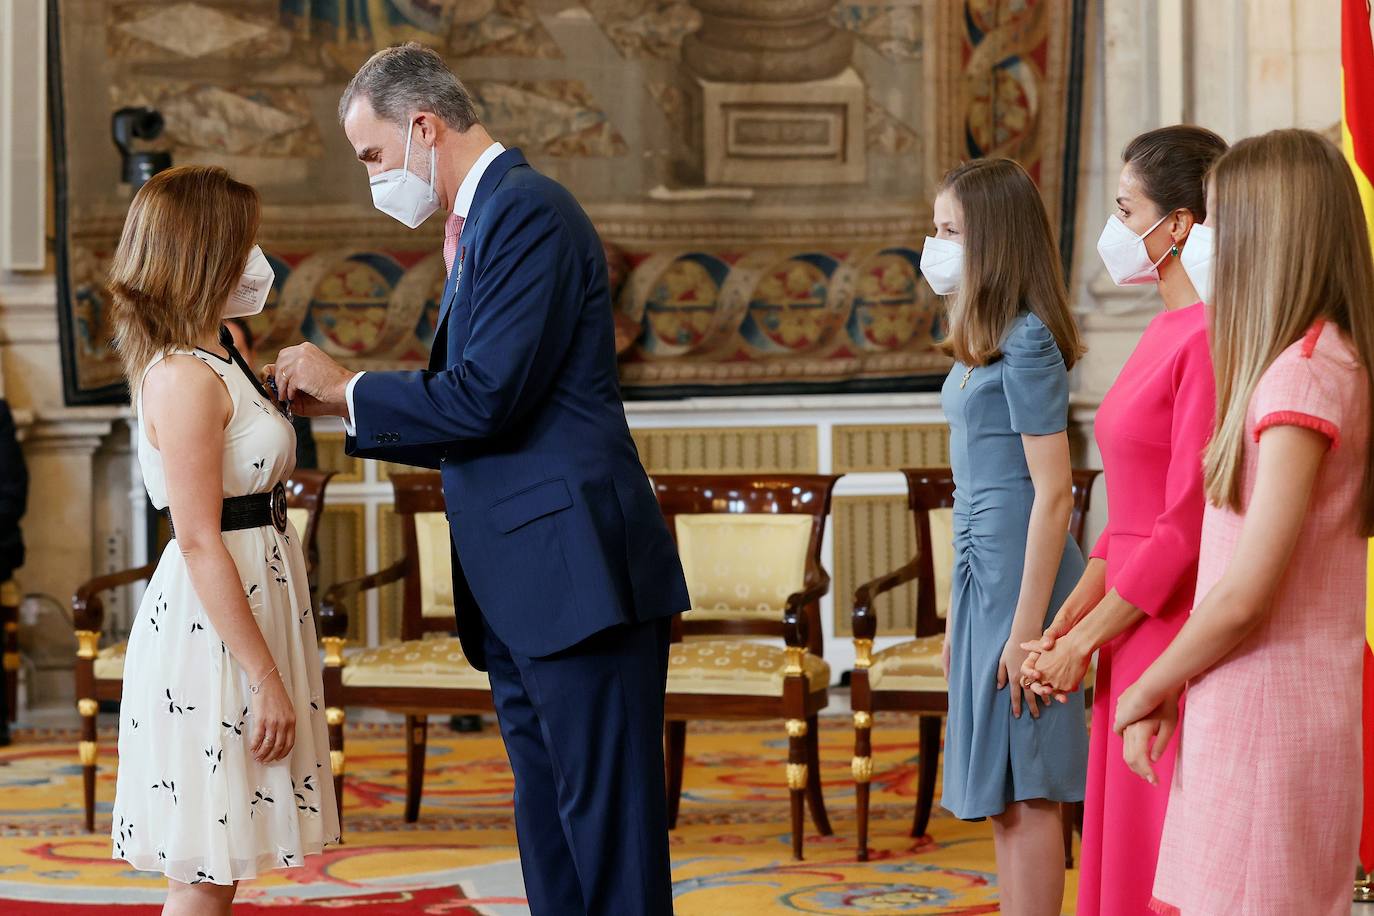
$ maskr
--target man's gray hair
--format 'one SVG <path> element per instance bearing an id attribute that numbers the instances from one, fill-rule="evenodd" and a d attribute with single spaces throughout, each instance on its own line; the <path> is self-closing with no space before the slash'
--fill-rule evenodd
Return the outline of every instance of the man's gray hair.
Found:
<path id="1" fill-rule="evenodd" d="M 377 51 L 355 74 L 340 99 L 338 113 L 341 124 L 355 99 L 366 98 L 379 117 L 405 129 L 416 112 L 431 111 L 460 133 L 479 123 L 471 95 L 437 52 L 414 41 Z"/>

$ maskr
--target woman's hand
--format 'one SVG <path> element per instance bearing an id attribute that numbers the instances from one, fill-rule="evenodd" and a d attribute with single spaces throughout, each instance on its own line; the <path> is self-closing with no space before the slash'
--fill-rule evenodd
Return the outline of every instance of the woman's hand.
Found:
<path id="1" fill-rule="evenodd" d="M 1038 719 L 1041 713 L 1035 694 L 1021 684 L 1021 670 L 1027 655 L 1027 651 L 1020 646 L 1026 640 L 1026 634 L 1019 634 L 1014 631 L 1004 647 L 998 668 L 997 685 L 999 690 L 1009 687 L 1011 692 L 1011 704 L 1014 717 L 1019 719 L 1022 712 L 1023 700 L 1033 718 Z"/>
<path id="2" fill-rule="evenodd" d="M 1128 726 L 1154 713 L 1168 697 L 1149 688 L 1144 678 L 1130 685 L 1118 698 L 1115 711 L 1114 731 L 1119 735 L 1123 735 Z"/>
<path id="3" fill-rule="evenodd" d="M 254 724 L 250 751 L 259 763 L 267 764 L 286 758 L 294 746 L 296 717 L 294 708 L 281 677 L 276 671 L 272 671 L 264 679 L 257 693 L 253 694 L 250 701 Z"/>
<path id="4" fill-rule="evenodd" d="M 1129 768 L 1137 775 L 1152 785 L 1158 785 L 1158 778 L 1153 767 L 1162 757 L 1177 728 L 1179 717 L 1179 699 L 1177 695 L 1166 696 L 1153 710 L 1128 723 L 1123 724 L 1121 705 L 1137 687 L 1133 686 L 1126 691 L 1118 702 L 1117 731 L 1124 739 L 1123 757 Z M 1129 698 L 1134 707 L 1125 711 L 1129 716 L 1139 704 L 1147 701 L 1138 694 Z"/>
<path id="5" fill-rule="evenodd" d="M 951 653 L 951 645 L 947 631 L 943 638 L 941 654 L 941 663 L 944 676 L 948 683 L 950 675 Z"/>
<path id="6" fill-rule="evenodd" d="M 1075 639 L 1064 639 L 1056 642 L 1052 649 L 1040 652 L 1039 656 L 1023 675 L 1035 682 L 1035 692 L 1041 696 L 1062 695 L 1061 702 L 1066 701 L 1066 694 L 1077 691 L 1081 686 L 1091 662 L 1091 651 L 1084 652 Z"/>

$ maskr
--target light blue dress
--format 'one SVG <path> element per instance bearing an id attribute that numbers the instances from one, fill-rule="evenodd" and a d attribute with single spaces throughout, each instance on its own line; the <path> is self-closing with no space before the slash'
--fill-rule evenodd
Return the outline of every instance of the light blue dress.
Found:
<path id="1" fill-rule="evenodd" d="M 942 404 L 951 429 L 950 456 L 956 486 L 954 512 L 954 563 L 949 623 L 951 662 L 942 805 L 959 818 L 973 820 L 1002 813 L 1012 802 L 1036 799 L 1075 803 L 1084 799 L 1087 747 L 1083 693 L 1074 693 L 1067 704 L 1052 703 L 1036 721 L 1024 708 L 1020 720 L 1012 716 L 1010 689 L 997 690 L 998 665 L 1010 632 L 1020 591 L 1034 493 L 1021 436 L 1055 434 L 1067 428 L 1068 376 L 1064 360 L 1049 330 L 1034 314 L 1022 313 L 1003 339 L 1001 358 L 974 369 L 964 383 L 967 366 L 957 363 L 942 387 Z M 1043 614 L 1046 626 L 1075 586 L 1085 566 L 1080 549 L 1067 532 L 1052 597 Z"/>

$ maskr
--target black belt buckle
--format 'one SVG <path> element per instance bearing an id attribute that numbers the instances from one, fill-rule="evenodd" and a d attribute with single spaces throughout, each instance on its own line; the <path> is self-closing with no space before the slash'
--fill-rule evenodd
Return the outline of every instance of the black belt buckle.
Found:
<path id="1" fill-rule="evenodd" d="M 279 533 L 285 533 L 288 521 L 286 491 L 283 483 L 279 481 L 271 491 L 270 498 L 271 521 L 273 525 Z"/>

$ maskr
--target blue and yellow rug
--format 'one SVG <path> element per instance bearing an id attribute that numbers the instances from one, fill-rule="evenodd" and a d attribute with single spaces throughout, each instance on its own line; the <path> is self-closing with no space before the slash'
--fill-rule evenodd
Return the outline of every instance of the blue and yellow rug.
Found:
<path id="1" fill-rule="evenodd" d="M 926 839 L 910 839 L 917 766 L 914 718 L 880 715 L 874 734 L 875 768 L 869 863 L 856 862 L 851 775 L 852 734 L 847 717 L 822 720 L 821 739 L 827 804 L 836 835 L 827 838 L 808 832 L 804 863 L 790 859 L 788 800 L 782 773 L 787 741 L 780 724 L 738 725 L 692 724 L 680 824 L 671 839 L 678 916 L 785 913 L 879 916 L 967 916 L 998 912 L 992 840 L 988 825 L 963 823 L 937 813 Z M 349 773 L 345 790 L 345 845 L 242 887 L 237 911 L 282 916 L 336 912 L 369 916 L 409 914 L 514 916 L 526 912 L 514 836 L 510 771 L 494 727 L 479 735 L 455 734 L 436 721 L 431 727 L 425 791 L 419 823 L 403 822 L 404 750 L 400 726 L 351 726 L 347 740 Z M 0 750 L 0 913 L 42 916 L 118 913 L 140 916 L 159 912 L 165 882 L 110 859 L 108 825 L 116 762 L 113 733 L 101 735 L 96 836 L 82 830 L 80 774 L 74 733 L 20 729 L 13 746 Z"/>

